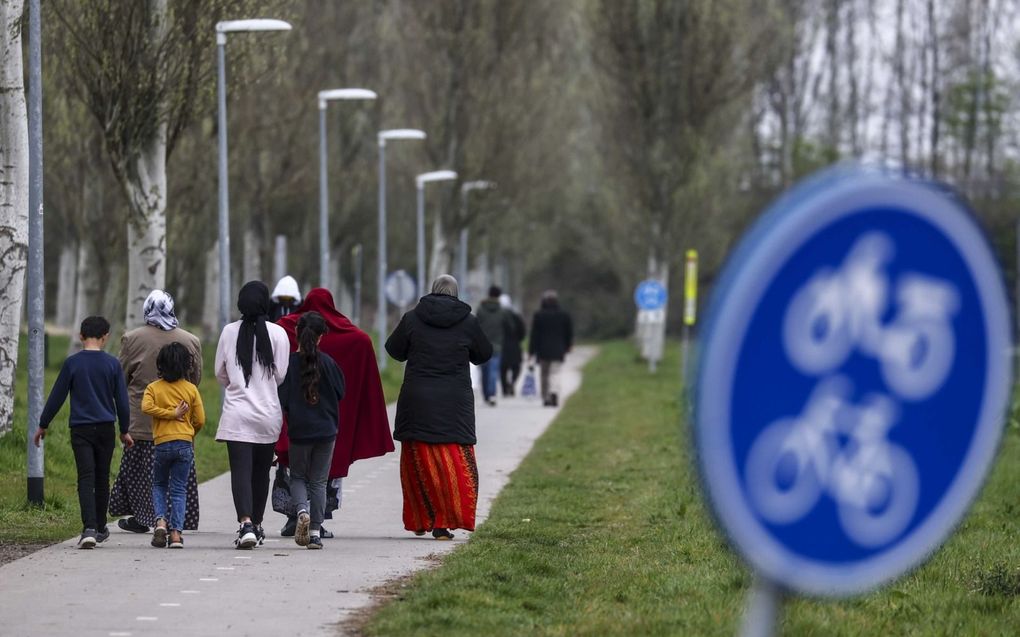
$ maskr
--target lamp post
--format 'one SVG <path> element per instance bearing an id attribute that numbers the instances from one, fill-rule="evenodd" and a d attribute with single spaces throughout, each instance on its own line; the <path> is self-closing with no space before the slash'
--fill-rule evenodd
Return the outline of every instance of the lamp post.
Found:
<path id="1" fill-rule="evenodd" d="M 416 177 L 417 199 L 417 262 L 418 296 L 423 296 L 425 285 L 425 213 L 424 209 L 425 203 L 425 184 L 432 182 L 457 180 L 457 173 L 450 170 L 440 170 L 421 174 Z"/>
<path id="2" fill-rule="evenodd" d="M 228 33 L 279 31 L 289 31 L 293 27 L 285 21 L 269 19 L 250 19 L 246 20 L 220 21 L 216 25 L 217 63 L 218 77 L 218 124 L 219 170 L 218 235 L 220 291 L 219 296 L 219 322 L 221 327 L 229 323 L 230 309 L 230 266 L 228 173 L 225 48 Z"/>
<path id="3" fill-rule="evenodd" d="M 343 88 L 321 91 L 317 94 L 319 114 L 320 160 L 320 215 L 319 222 L 320 244 L 320 271 L 319 282 L 321 287 L 330 288 L 329 224 L 328 173 L 327 169 L 328 155 L 328 144 L 326 110 L 329 102 L 341 100 L 374 100 L 378 97 L 374 91 L 358 88 Z"/>
<path id="4" fill-rule="evenodd" d="M 468 193 L 475 190 L 484 190 L 496 188 L 496 182 L 483 180 L 464 182 L 461 186 L 461 197 L 462 217 L 464 221 L 464 227 L 460 230 L 457 260 L 458 280 L 461 299 L 467 299 L 467 279 L 468 261 L 467 257 L 468 245 L 468 229 L 467 225 L 468 205 Z"/>
<path id="5" fill-rule="evenodd" d="M 390 129 L 378 132 L 379 160 L 379 226 L 378 249 L 377 314 L 376 326 L 378 343 L 377 350 L 378 363 L 381 371 L 386 368 L 387 359 L 384 349 L 384 340 L 386 336 L 386 320 L 387 302 L 385 292 L 385 282 L 387 274 L 386 198 L 385 163 L 385 151 L 387 141 L 411 140 L 424 140 L 426 136 L 425 132 L 415 129 Z"/>

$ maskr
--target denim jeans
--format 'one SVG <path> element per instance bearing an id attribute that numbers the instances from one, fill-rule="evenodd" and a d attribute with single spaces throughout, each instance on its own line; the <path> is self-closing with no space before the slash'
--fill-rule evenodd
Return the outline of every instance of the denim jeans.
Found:
<path id="1" fill-rule="evenodd" d="M 162 518 L 167 521 L 169 530 L 183 531 L 186 506 L 186 484 L 194 459 L 193 444 L 189 441 L 175 440 L 156 445 L 154 451 L 152 490 L 154 511 L 157 519 Z"/>
<path id="2" fill-rule="evenodd" d="M 490 359 L 482 366 L 483 395 L 486 400 L 494 397 L 497 392 L 497 385 L 500 374 L 500 364 L 501 358 L 499 354 L 494 353 Z"/>
<path id="3" fill-rule="evenodd" d="M 335 439 L 312 443 L 291 442 L 289 454 L 291 498 L 297 510 L 308 510 L 311 519 L 310 528 L 314 530 L 320 529 L 324 518 L 326 502 L 326 487 L 333 454 Z"/>

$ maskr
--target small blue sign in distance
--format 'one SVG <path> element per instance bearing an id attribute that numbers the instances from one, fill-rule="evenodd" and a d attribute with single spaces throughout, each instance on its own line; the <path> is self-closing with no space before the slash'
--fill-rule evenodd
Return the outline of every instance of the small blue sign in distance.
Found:
<path id="1" fill-rule="evenodd" d="M 716 287 L 702 339 L 695 389 L 695 439 L 703 484 L 718 520 L 736 549 L 758 573 L 784 587 L 811 595 L 842 596 L 864 592 L 891 580 L 924 561 L 951 533 L 980 489 L 995 456 L 1012 385 L 1010 314 L 1000 272 L 985 237 L 965 205 L 944 187 L 900 175 L 856 167 L 840 167 L 820 173 L 778 200 L 740 243 Z"/>
<path id="2" fill-rule="evenodd" d="M 656 310 L 661 309 L 665 306 L 668 299 L 668 294 L 666 288 L 659 280 L 649 279 L 639 283 L 635 290 L 634 296 L 636 304 L 639 310 Z"/>

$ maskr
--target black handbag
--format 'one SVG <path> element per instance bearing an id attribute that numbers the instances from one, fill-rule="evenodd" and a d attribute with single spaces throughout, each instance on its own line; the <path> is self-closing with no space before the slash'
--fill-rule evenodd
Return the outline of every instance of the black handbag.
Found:
<path id="1" fill-rule="evenodd" d="M 273 510 L 288 517 L 292 517 L 296 515 L 296 511 L 291 498 L 289 479 L 289 472 L 287 467 L 280 465 L 277 469 L 272 487 L 271 494 L 272 506 Z"/>

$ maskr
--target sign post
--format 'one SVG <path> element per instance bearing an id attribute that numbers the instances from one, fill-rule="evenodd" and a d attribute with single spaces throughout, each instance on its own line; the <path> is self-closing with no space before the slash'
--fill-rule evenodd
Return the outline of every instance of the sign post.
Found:
<path id="1" fill-rule="evenodd" d="M 732 544 L 756 574 L 743 627 L 744 636 L 772 635 L 781 602 L 780 591 L 830 597 L 856 596 L 885 584 L 925 561 L 951 534 L 981 487 L 997 450 L 1012 385 L 1010 318 L 1002 278 L 985 237 L 965 207 L 944 188 L 896 174 L 842 167 L 823 172 L 781 198 L 741 242 L 716 285 L 701 343 L 694 396 L 697 459 L 709 501 Z"/>
<path id="2" fill-rule="evenodd" d="M 684 287 L 684 316 L 683 327 L 681 368 L 683 385 L 687 385 L 689 351 L 692 327 L 696 324 L 697 298 L 698 255 L 696 250 L 691 249 L 686 252 Z"/>
<path id="3" fill-rule="evenodd" d="M 397 270 L 389 275 L 386 279 L 385 284 L 385 290 L 386 296 L 389 302 L 399 307 L 402 315 L 407 308 L 416 298 L 417 287 L 413 278 L 404 270 Z"/>
<path id="4" fill-rule="evenodd" d="M 641 343 L 642 356 L 649 362 L 649 369 L 653 374 L 656 370 L 657 362 L 662 359 L 664 343 L 665 309 L 668 299 L 668 294 L 666 288 L 660 281 L 653 279 L 647 279 L 638 284 L 635 290 L 634 297 L 638 312 L 637 321 Z"/>

